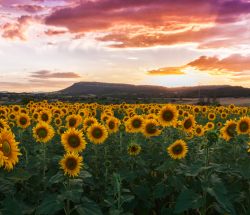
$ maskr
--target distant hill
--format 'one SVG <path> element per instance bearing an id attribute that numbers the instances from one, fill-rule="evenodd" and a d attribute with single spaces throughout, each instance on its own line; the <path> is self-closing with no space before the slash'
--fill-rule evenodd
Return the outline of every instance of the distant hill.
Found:
<path id="1" fill-rule="evenodd" d="M 141 98 L 150 97 L 185 97 L 192 98 L 201 96 L 202 97 L 250 97 L 250 88 L 246 88 L 238 86 L 222 85 L 194 86 L 196 87 L 185 87 L 169 88 L 160 86 L 142 85 L 120 84 L 113 83 L 91 82 L 78 82 L 67 88 L 57 92 L 58 93 L 66 95 L 87 95 L 92 94 L 98 96 L 109 96 L 113 97 L 132 96 L 143 97 Z"/>

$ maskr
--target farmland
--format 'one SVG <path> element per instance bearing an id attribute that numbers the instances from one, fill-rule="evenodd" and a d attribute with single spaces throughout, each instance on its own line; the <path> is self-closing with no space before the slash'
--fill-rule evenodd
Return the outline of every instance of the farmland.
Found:
<path id="1" fill-rule="evenodd" d="M 127 104 L 109 105 L 56 102 L 52 103 L 44 102 L 31 102 L 24 106 L 14 105 L 0 106 L 0 155 L 1 175 L 0 196 L 1 200 L 0 209 L 3 214 L 160 214 L 250 214 L 250 201 L 250 169 L 249 162 L 250 142 L 249 138 L 250 128 L 249 107 L 238 107 L 234 105 L 216 107 L 212 106 L 179 105 L 175 104 Z"/>

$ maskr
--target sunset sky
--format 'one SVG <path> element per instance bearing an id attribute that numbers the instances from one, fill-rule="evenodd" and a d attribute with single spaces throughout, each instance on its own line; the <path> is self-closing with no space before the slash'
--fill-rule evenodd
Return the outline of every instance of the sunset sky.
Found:
<path id="1" fill-rule="evenodd" d="M 121 83 L 159 85 L 168 87 L 185 86 L 226 84 L 250 87 L 250 0 L 91 0 L 0 0 L 0 91 L 51 91 L 64 88 L 76 82 L 85 81 L 93 81 Z"/>

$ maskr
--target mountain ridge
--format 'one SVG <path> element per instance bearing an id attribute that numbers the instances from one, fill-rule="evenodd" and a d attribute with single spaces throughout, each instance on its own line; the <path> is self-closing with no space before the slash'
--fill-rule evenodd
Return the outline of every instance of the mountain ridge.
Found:
<path id="1" fill-rule="evenodd" d="M 56 92 L 57 93 L 71 95 L 88 94 L 92 94 L 98 96 L 120 96 L 125 95 L 127 96 L 132 95 L 142 97 L 152 96 L 156 97 L 160 95 L 161 96 L 173 97 L 177 96 L 186 97 L 197 97 L 201 96 L 206 97 L 250 97 L 250 88 L 245 88 L 241 86 L 221 85 L 204 85 L 200 86 L 180 87 L 173 87 L 173 88 L 161 86 L 151 85 L 141 85 L 125 84 L 115 83 L 93 82 L 78 82 L 66 88 Z"/>

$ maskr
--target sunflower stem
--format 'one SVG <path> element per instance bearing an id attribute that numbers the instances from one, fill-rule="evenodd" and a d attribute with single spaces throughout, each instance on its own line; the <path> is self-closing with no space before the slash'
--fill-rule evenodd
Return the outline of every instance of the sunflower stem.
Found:
<path id="1" fill-rule="evenodd" d="M 70 210 L 70 201 L 68 198 L 66 201 L 66 207 L 65 211 L 66 215 L 70 215 L 71 211 Z M 67 186 L 66 186 L 68 193 L 70 190 L 70 180 L 68 176 L 67 179 Z"/>
<path id="2" fill-rule="evenodd" d="M 209 147 L 210 146 L 206 145 L 205 152 L 205 168 L 206 166 L 205 173 L 205 181 L 207 184 L 208 177 L 208 173 L 207 169 L 209 162 Z M 206 215 L 207 207 L 207 192 L 205 189 L 204 194 L 204 206 L 201 214 L 204 215 Z"/>
<path id="3" fill-rule="evenodd" d="M 42 143 L 43 147 L 43 177 L 44 191 L 46 190 L 46 183 L 45 185 L 46 177 L 46 144 L 44 143 Z"/>

